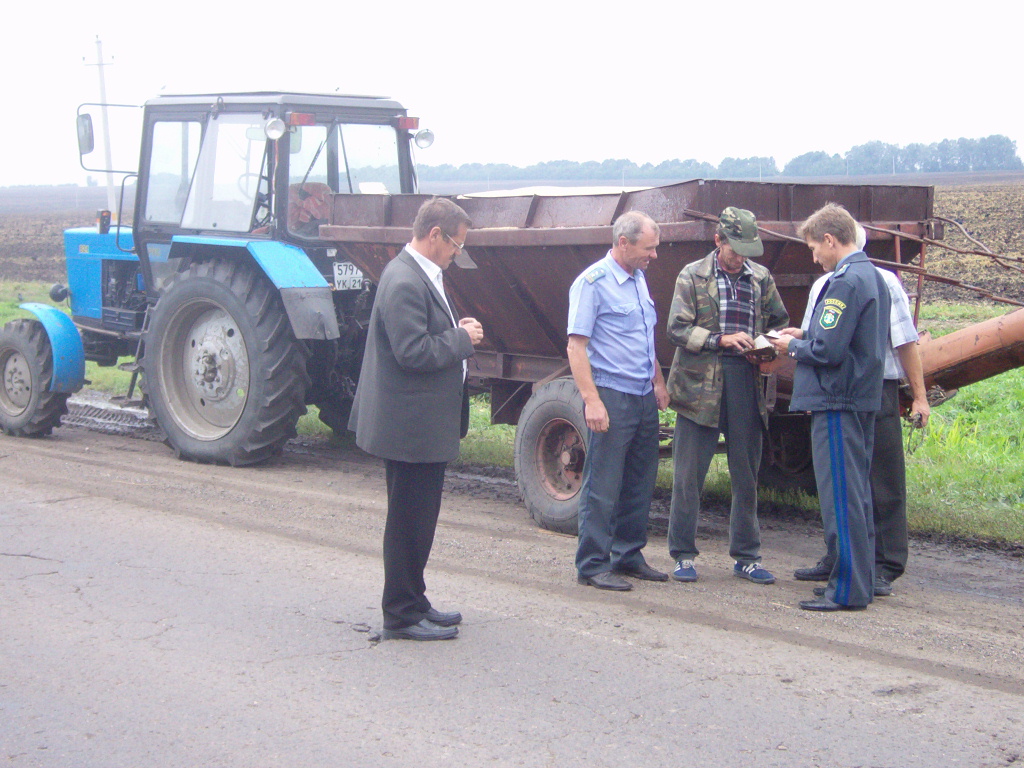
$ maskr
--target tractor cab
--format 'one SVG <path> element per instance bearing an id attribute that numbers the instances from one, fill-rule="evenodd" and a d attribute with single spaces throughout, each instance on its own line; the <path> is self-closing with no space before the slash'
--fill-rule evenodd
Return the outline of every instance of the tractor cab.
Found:
<path id="1" fill-rule="evenodd" d="M 250 93 L 161 96 L 144 104 L 132 232 L 145 283 L 154 299 L 191 253 L 194 238 L 269 240 L 315 249 L 321 224 L 330 224 L 336 196 L 409 193 L 417 191 L 410 142 L 426 147 L 432 137 L 428 131 L 411 134 L 419 125 L 398 102 L 374 97 L 258 92 Z M 80 147 L 84 157 L 93 150 L 91 118 L 88 112 L 79 116 Z"/>

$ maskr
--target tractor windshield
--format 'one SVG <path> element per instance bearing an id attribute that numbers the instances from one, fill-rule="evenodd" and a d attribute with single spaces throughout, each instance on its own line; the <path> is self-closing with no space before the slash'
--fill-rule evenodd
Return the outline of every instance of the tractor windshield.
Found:
<path id="1" fill-rule="evenodd" d="M 329 224 L 334 194 L 399 194 L 401 190 L 396 129 L 389 125 L 333 123 L 291 127 L 288 136 L 289 158 L 288 229 L 296 235 L 316 238 L 320 224 Z"/>
<path id="2" fill-rule="evenodd" d="M 267 139 L 264 130 L 265 121 L 261 115 L 223 114 L 209 121 L 206 130 L 181 223 L 182 227 L 190 229 L 214 229 L 235 232 L 248 232 L 253 228 L 258 196 L 265 199 L 269 186 L 265 164 Z"/>

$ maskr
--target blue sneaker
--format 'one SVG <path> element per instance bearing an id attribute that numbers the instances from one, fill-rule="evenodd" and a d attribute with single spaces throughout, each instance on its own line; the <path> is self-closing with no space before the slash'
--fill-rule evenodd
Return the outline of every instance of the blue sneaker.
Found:
<path id="1" fill-rule="evenodd" d="M 677 581 L 684 582 L 695 582 L 697 579 L 697 573 L 692 560 L 682 559 L 677 561 L 676 566 L 672 574 L 672 578 Z"/>
<path id="2" fill-rule="evenodd" d="M 745 566 L 738 562 L 734 566 L 734 575 L 751 581 L 760 584 L 772 584 L 776 580 L 774 576 L 757 562 L 749 563 Z"/>

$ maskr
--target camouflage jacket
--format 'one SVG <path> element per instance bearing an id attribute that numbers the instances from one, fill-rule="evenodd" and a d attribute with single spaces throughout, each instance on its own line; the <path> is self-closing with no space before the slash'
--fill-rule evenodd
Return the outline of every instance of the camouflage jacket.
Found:
<path id="1" fill-rule="evenodd" d="M 723 386 L 721 350 L 704 348 L 710 334 L 722 333 L 719 321 L 719 294 L 715 268 L 716 250 L 703 259 L 684 266 L 677 278 L 667 325 L 667 337 L 676 347 L 667 383 L 671 409 L 702 426 L 718 427 Z M 754 275 L 752 283 L 755 313 L 755 332 L 759 334 L 788 327 L 789 317 L 773 278 L 767 268 L 753 261 L 747 261 Z M 762 419 L 767 428 L 767 410 L 764 399 L 763 388 L 759 386 L 757 392 L 758 404 Z"/>

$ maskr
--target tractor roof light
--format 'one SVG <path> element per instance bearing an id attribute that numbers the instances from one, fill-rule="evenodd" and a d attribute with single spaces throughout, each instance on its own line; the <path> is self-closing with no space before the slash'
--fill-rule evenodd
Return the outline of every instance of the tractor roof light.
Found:
<path id="1" fill-rule="evenodd" d="M 316 124 L 316 116 L 311 113 L 306 113 L 290 112 L 286 114 L 286 121 L 289 126 L 312 126 Z"/>
<path id="2" fill-rule="evenodd" d="M 398 128 L 402 130 L 410 130 L 410 131 L 418 129 L 419 125 L 419 117 L 412 117 L 404 116 L 398 118 Z"/>

